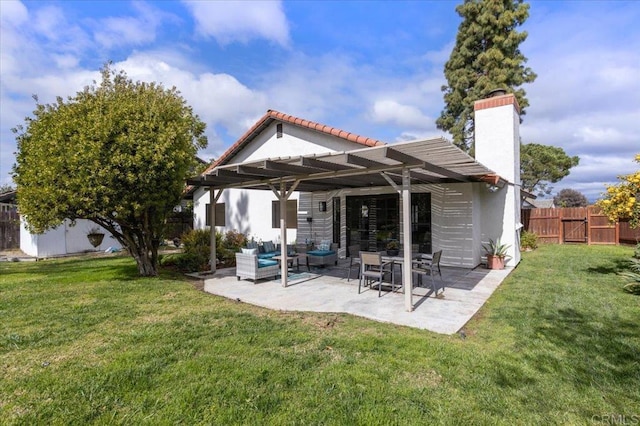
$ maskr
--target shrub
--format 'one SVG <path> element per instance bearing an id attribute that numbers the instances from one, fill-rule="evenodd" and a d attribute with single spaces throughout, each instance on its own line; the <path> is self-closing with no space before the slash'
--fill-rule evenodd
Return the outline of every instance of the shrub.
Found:
<path id="1" fill-rule="evenodd" d="M 538 246 L 538 238 L 536 234 L 532 232 L 527 231 L 523 231 L 521 235 L 521 248 L 527 250 L 533 250 L 537 248 Z"/>
<path id="2" fill-rule="evenodd" d="M 209 264 L 209 257 L 210 247 L 209 243 L 210 239 L 210 234 L 208 230 L 204 229 L 200 229 L 196 230 L 192 230 L 187 232 L 182 235 L 182 241 L 184 249 L 184 253 L 182 254 L 188 255 L 188 261 L 184 260 L 185 264 L 190 266 L 197 265 L 195 271 L 200 270 L 205 270 L 207 265 Z"/>
<path id="3" fill-rule="evenodd" d="M 182 272 L 195 272 L 206 268 L 207 263 L 203 263 L 203 259 L 199 256 L 192 253 L 176 253 L 172 254 L 169 254 L 162 257 L 159 262 L 162 267 L 173 267 Z"/>
<path id="4" fill-rule="evenodd" d="M 183 234 L 182 241 L 184 248 L 184 254 L 188 254 L 194 259 L 193 262 L 199 264 L 198 270 L 206 270 L 209 264 L 210 246 L 210 232 L 207 228 L 206 229 L 193 230 Z M 216 257 L 218 261 L 223 263 L 227 266 L 231 266 L 235 265 L 235 253 L 239 251 L 241 247 L 245 246 L 247 239 L 245 235 L 235 230 L 230 230 L 223 234 L 216 230 Z M 189 265 L 193 264 L 189 262 L 185 261 Z"/>
<path id="5" fill-rule="evenodd" d="M 241 247 L 245 246 L 247 241 L 247 237 L 238 231 L 234 230 L 228 230 L 221 242 L 220 247 L 215 256 L 227 265 L 225 266 L 235 266 L 235 253 L 239 252 Z"/>

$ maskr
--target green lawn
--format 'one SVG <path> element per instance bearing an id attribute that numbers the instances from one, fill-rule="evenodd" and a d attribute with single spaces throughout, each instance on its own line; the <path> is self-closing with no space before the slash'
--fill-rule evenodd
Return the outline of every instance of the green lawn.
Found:
<path id="1" fill-rule="evenodd" d="M 604 415 L 617 415 L 640 422 L 640 298 L 621 291 L 623 280 L 616 275 L 632 252 L 629 248 L 602 246 L 546 246 L 525 255 L 522 262 L 465 329 L 467 337 L 447 336 L 343 315 L 275 312 L 205 294 L 177 275 L 165 274 L 161 279 L 138 279 L 133 261 L 127 258 L 70 259 L 32 263 L 0 263 L 0 424 L 8 424 L 316 424 L 588 424 Z"/>

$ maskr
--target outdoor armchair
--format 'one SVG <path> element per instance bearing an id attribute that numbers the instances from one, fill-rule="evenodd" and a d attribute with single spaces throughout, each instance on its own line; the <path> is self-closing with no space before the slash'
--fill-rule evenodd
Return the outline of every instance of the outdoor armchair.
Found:
<path id="1" fill-rule="evenodd" d="M 433 253 L 432 259 L 426 258 L 418 258 L 412 261 L 412 273 L 418 274 L 420 285 L 422 280 L 422 276 L 430 275 L 432 284 L 432 289 L 437 297 L 437 288 L 434 277 L 436 273 L 440 276 L 440 280 L 442 283 L 442 292 L 445 288 L 440 268 L 440 261 L 442 254 L 442 250 Z"/>
<path id="2" fill-rule="evenodd" d="M 391 287 L 392 291 L 397 287 L 401 287 L 401 284 L 387 283 L 383 282 L 385 273 L 392 273 L 392 269 L 393 262 L 383 262 L 381 254 L 372 252 L 360 252 L 361 269 L 359 281 L 359 286 L 358 293 L 361 292 L 362 281 L 364 280 L 365 286 L 369 285 L 371 288 L 372 282 L 377 282 L 379 297 L 381 296 L 381 290 L 383 285 L 387 285 Z"/>
<path id="3" fill-rule="evenodd" d="M 257 254 L 241 253 L 236 253 L 236 275 L 238 280 L 247 278 L 251 279 L 255 282 L 259 279 L 271 277 L 277 278 L 278 274 L 280 273 L 280 269 L 276 260 L 268 259 L 259 259 Z"/>

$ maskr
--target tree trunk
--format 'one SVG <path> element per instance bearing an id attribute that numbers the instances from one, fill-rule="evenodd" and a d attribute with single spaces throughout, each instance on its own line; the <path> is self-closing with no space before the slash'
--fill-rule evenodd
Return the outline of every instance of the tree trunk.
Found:
<path id="1" fill-rule="evenodd" d="M 106 221 L 97 219 L 91 219 L 96 223 L 102 226 L 112 234 L 130 254 L 136 261 L 140 276 L 158 276 L 158 271 L 157 267 L 158 259 L 158 250 L 160 239 L 148 236 L 153 234 L 151 229 L 140 230 L 139 228 L 128 227 L 125 223 L 118 224 L 120 228 L 116 228 L 113 223 Z"/>
<path id="2" fill-rule="evenodd" d="M 152 257 L 147 254 L 141 255 L 134 255 L 137 265 L 140 276 L 157 276 L 158 274 L 157 267 L 157 263 L 153 262 Z"/>
<path id="3" fill-rule="evenodd" d="M 143 276 L 158 276 L 157 265 L 157 245 L 154 247 L 155 242 L 143 237 L 142 235 L 137 235 L 133 238 L 128 238 L 131 242 L 128 246 L 130 252 L 136 261 L 140 275 Z"/>

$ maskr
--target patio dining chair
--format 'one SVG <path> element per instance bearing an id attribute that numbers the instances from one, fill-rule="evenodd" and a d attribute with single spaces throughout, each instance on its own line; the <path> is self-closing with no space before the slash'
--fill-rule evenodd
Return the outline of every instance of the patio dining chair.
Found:
<path id="1" fill-rule="evenodd" d="M 379 298 L 381 295 L 381 290 L 383 285 L 391 286 L 392 292 L 397 287 L 401 287 L 401 284 L 385 283 L 383 281 L 385 273 L 393 274 L 392 267 L 393 262 L 383 262 L 382 257 L 380 253 L 364 252 L 360 252 L 361 269 L 360 273 L 358 294 L 361 292 L 362 281 L 365 280 L 365 286 L 369 285 L 370 288 L 372 284 L 377 281 L 379 293 Z"/>
<path id="2" fill-rule="evenodd" d="M 442 284 L 442 290 L 444 293 L 445 287 L 442 277 L 440 266 L 440 261 L 442 254 L 442 250 L 434 252 L 431 259 L 425 258 L 418 258 L 412 261 L 412 273 L 418 274 L 419 282 L 419 286 L 422 282 L 422 276 L 430 275 L 432 284 L 432 287 L 436 297 L 438 293 L 434 277 L 436 273 L 440 276 L 440 280 Z"/>
<path id="3" fill-rule="evenodd" d="M 360 244 L 356 244 L 348 247 L 348 251 L 350 259 L 349 267 L 348 272 L 348 282 L 350 278 L 351 271 L 354 265 L 358 267 L 357 272 L 357 277 L 360 278 L 360 269 L 361 265 L 360 256 Z"/>

